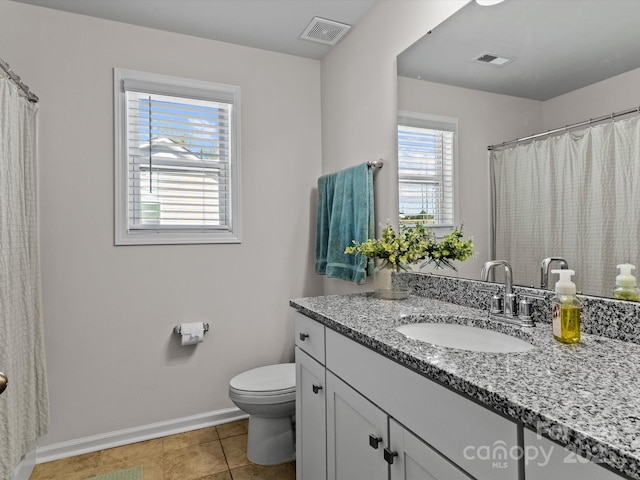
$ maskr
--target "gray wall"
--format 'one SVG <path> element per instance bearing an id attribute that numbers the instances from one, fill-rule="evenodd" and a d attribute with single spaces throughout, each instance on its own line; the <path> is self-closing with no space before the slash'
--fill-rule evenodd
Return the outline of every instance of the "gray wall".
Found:
<path id="1" fill-rule="evenodd" d="M 3 57 L 40 98 L 40 182 L 43 303 L 52 421 L 50 433 L 40 442 L 40 446 L 232 407 L 227 395 L 228 379 L 247 368 L 293 359 L 293 328 L 288 299 L 321 293 L 322 284 L 313 272 L 313 228 L 312 191 L 321 172 L 320 62 L 15 3 L 0 0 L 0 42 Z M 239 245 L 146 246 L 114 247 L 113 124 L 112 67 L 119 67 L 237 85 L 242 88 L 242 172 L 243 242 Z M 171 331 L 176 323 L 205 320 L 212 326 L 203 343 L 194 348 L 180 347 Z"/>
<path id="2" fill-rule="evenodd" d="M 558 128 L 575 123 L 640 106 L 640 95 L 638 88 L 640 81 L 640 68 L 625 73 L 552 99 L 543 103 L 543 131 Z"/>
<path id="3" fill-rule="evenodd" d="M 322 60 L 322 171 L 326 174 L 367 161 L 382 158 L 386 165 L 376 174 L 374 182 L 375 194 L 376 222 L 382 224 L 390 222 L 397 226 L 397 175 L 396 120 L 397 111 L 396 94 L 396 59 L 397 55 L 467 3 L 468 0 L 383 0 Z M 353 291 L 372 290 L 371 281 L 360 287 L 336 279 L 324 279 L 325 293 L 343 293 Z"/>

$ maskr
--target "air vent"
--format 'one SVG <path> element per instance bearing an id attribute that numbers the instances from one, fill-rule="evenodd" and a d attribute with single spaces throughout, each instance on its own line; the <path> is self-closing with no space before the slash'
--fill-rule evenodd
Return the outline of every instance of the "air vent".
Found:
<path id="1" fill-rule="evenodd" d="M 314 17 L 313 19 L 301 35 L 300 38 L 329 45 L 335 45 L 348 31 L 352 26 L 319 17 Z"/>
<path id="2" fill-rule="evenodd" d="M 499 55 L 491 53 L 485 53 L 474 59 L 474 61 L 494 66 L 498 67 L 502 67 L 516 60 L 515 58 L 502 55 Z"/>

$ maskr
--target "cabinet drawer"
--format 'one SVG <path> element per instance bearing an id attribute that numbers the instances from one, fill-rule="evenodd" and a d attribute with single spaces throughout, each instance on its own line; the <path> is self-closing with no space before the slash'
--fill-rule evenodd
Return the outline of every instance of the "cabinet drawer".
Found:
<path id="1" fill-rule="evenodd" d="M 313 320 L 298 312 L 295 312 L 295 345 L 304 351 L 312 357 L 324 365 L 325 361 L 325 327 L 320 323 Z"/>
<path id="2" fill-rule="evenodd" d="M 516 424 L 456 393 L 327 328 L 326 335 L 326 367 L 405 426 L 409 426 L 414 433 L 451 461 L 479 480 L 516 480 L 518 476 L 518 461 L 503 454 L 518 445 Z"/>

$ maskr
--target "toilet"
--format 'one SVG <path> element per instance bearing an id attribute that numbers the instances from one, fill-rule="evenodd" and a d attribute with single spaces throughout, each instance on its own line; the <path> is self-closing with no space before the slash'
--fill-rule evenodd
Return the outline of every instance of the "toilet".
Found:
<path id="1" fill-rule="evenodd" d="M 247 450 L 247 458 L 254 463 L 262 465 L 274 465 L 295 460 L 295 440 L 294 425 L 296 384 L 295 363 L 269 365 L 256 368 L 242 373 L 232 378 L 229 383 L 229 397 L 237 407 L 249 415 Z"/>

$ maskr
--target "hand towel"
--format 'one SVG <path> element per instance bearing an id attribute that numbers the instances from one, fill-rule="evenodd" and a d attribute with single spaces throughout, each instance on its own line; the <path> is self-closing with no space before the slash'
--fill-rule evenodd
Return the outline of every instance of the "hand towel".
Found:
<path id="1" fill-rule="evenodd" d="M 316 240 L 315 244 L 316 250 L 316 258 L 315 271 L 319 274 L 326 274 L 326 269 L 329 240 L 330 222 L 334 190 L 334 184 L 335 174 L 321 176 L 318 180 L 318 197 L 316 227 Z"/>
<path id="2" fill-rule="evenodd" d="M 336 278 L 363 284 L 367 274 L 371 275 L 373 271 L 373 262 L 359 254 L 351 255 L 344 253 L 345 248 L 351 245 L 353 240 L 363 242 L 375 235 L 373 196 L 373 172 L 367 163 L 318 178 L 318 193 L 316 247 L 316 273 L 325 274 L 330 278 Z"/>

